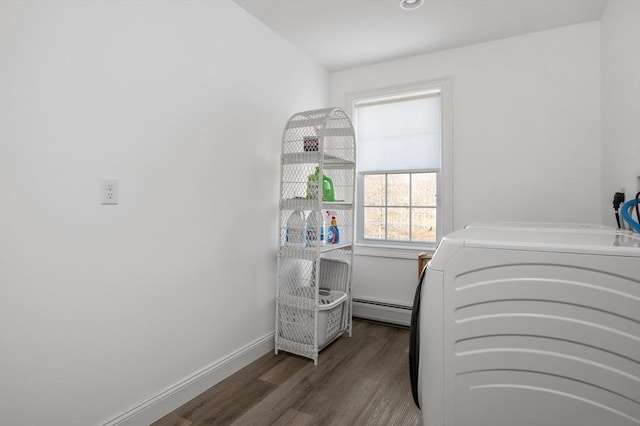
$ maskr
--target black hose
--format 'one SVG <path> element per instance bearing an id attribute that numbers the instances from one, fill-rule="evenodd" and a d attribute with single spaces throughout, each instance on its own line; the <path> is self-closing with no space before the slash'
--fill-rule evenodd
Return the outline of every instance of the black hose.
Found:
<path id="1" fill-rule="evenodd" d="M 411 318 L 409 350 L 409 370 L 412 395 L 415 404 L 419 409 L 420 407 L 418 384 L 419 365 L 420 345 L 420 332 L 419 328 L 421 300 L 421 294 L 427 268 L 425 267 L 421 273 L 415 294 Z"/>

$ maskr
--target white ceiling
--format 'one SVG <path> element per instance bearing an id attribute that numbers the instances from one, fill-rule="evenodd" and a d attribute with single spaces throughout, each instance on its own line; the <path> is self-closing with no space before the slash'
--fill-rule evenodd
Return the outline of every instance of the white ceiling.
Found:
<path id="1" fill-rule="evenodd" d="M 425 0 L 423 7 L 410 11 L 399 8 L 399 0 L 235 0 L 235 2 L 283 37 L 306 52 L 317 62 L 331 71 L 335 71 L 373 63 L 489 41 L 552 28 L 597 20 L 601 17 L 608 0 Z"/>

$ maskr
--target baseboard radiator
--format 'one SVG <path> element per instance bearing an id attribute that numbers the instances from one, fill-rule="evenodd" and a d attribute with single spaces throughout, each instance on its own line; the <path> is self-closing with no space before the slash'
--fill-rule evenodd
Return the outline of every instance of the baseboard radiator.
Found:
<path id="1" fill-rule="evenodd" d="M 389 303 L 355 298 L 353 300 L 353 317 L 358 318 L 377 321 L 397 325 L 409 327 L 410 326 L 412 306 L 409 306 Z"/>

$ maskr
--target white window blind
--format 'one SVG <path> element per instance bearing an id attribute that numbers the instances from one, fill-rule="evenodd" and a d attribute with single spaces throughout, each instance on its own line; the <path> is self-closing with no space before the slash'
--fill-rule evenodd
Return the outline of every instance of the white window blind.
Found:
<path id="1" fill-rule="evenodd" d="M 413 95 L 410 99 L 400 97 L 381 100 L 361 100 L 356 103 L 358 134 L 358 168 L 359 172 L 423 169 L 439 169 L 441 154 L 441 117 L 440 92 Z"/>

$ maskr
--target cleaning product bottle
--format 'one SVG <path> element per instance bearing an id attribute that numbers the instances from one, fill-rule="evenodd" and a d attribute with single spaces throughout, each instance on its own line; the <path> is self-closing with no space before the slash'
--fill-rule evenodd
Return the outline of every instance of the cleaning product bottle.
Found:
<path id="1" fill-rule="evenodd" d="M 337 225 L 337 221 L 335 216 L 331 216 L 331 224 L 328 229 L 327 236 L 327 244 L 338 244 L 339 242 L 339 229 Z"/>
<path id="2" fill-rule="evenodd" d="M 324 175 L 323 176 L 323 200 L 333 202 L 331 201 L 335 201 L 335 194 L 333 182 L 328 176 Z"/>
<path id="3" fill-rule="evenodd" d="M 312 199 L 317 198 L 318 194 L 319 178 L 320 170 L 319 172 L 319 167 L 316 167 L 314 173 L 308 175 L 307 188 L 307 198 Z M 334 185 L 332 179 L 325 175 L 323 175 L 322 184 L 322 196 L 324 201 L 335 201 L 335 194 Z"/>
<path id="4" fill-rule="evenodd" d="M 322 213 L 318 210 L 313 210 L 307 215 L 306 226 L 306 246 L 313 247 L 319 245 L 325 244 L 325 224 L 324 219 Z"/>
<path id="5" fill-rule="evenodd" d="M 317 199 L 318 195 L 318 183 L 319 171 L 319 167 L 316 167 L 314 173 L 308 175 L 307 186 L 307 199 Z"/>
<path id="6" fill-rule="evenodd" d="M 289 217 L 286 224 L 285 239 L 285 245 L 289 246 L 298 247 L 305 247 L 305 224 L 304 213 L 299 210 L 294 210 Z"/>

